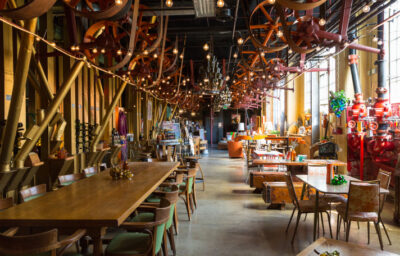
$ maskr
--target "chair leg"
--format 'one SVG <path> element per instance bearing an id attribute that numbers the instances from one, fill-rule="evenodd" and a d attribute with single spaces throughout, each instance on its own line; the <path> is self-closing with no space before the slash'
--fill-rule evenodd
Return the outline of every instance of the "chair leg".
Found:
<path id="1" fill-rule="evenodd" d="M 339 238 L 340 231 L 341 221 L 340 215 L 338 213 L 337 220 L 337 227 L 336 240 L 340 239 Z"/>
<path id="2" fill-rule="evenodd" d="M 360 228 L 359 221 L 357 221 L 357 225 L 359 231 Z"/>
<path id="3" fill-rule="evenodd" d="M 171 226 L 167 232 L 170 244 L 170 246 L 173 252 L 173 255 L 176 255 L 176 250 L 174 238 L 173 231 L 173 229 L 172 224 Z"/>
<path id="4" fill-rule="evenodd" d="M 174 226 L 175 230 L 175 234 L 177 235 L 178 233 L 178 229 L 179 223 L 178 219 L 177 204 L 175 204 L 174 216 L 173 221 Z"/>
<path id="5" fill-rule="evenodd" d="M 164 256 L 168 256 L 168 247 L 167 234 L 166 230 L 164 230 L 163 241 L 162 248 L 163 254 Z"/>
<path id="6" fill-rule="evenodd" d="M 191 213 L 189 203 L 189 199 L 187 195 L 186 194 L 186 199 L 183 199 L 187 210 L 187 213 L 189 221 L 191 220 Z"/>
<path id="7" fill-rule="evenodd" d="M 324 235 L 325 234 L 325 230 L 324 225 L 322 211 L 320 214 L 321 219 L 321 223 L 323 234 Z"/>
<path id="8" fill-rule="evenodd" d="M 351 225 L 351 221 L 349 220 L 347 223 L 346 239 L 346 242 L 348 242 L 349 238 L 350 229 Z"/>
<path id="9" fill-rule="evenodd" d="M 193 195 L 194 194 L 189 194 L 190 207 L 193 214 L 194 212 L 194 207 L 193 200 L 194 202 Z"/>
<path id="10" fill-rule="evenodd" d="M 205 183 L 204 174 L 202 169 L 199 163 L 198 166 L 201 174 L 203 186 L 203 191 L 205 191 Z"/>
<path id="11" fill-rule="evenodd" d="M 305 213 L 304 221 L 306 221 L 307 217 L 307 213 Z"/>
<path id="12" fill-rule="evenodd" d="M 380 230 L 379 223 L 379 219 L 377 223 L 375 221 L 374 224 L 375 228 L 378 235 L 380 246 L 381 250 L 383 250 L 383 244 Z"/>
<path id="13" fill-rule="evenodd" d="M 289 229 L 289 227 L 293 218 L 296 208 L 297 207 L 295 207 L 292 212 L 291 216 L 289 220 L 289 223 L 288 224 L 285 232 L 287 233 Z"/>
<path id="14" fill-rule="evenodd" d="M 389 242 L 389 245 L 392 245 L 391 240 L 390 238 L 387 230 L 384 223 L 380 217 L 380 221 L 379 221 L 382 225 L 385 233 Z"/>
<path id="15" fill-rule="evenodd" d="M 295 238 L 295 234 L 296 235 L 299 222 L 301 215 L 301 213 L 299 209 L 298 214 L 295 227 L 291 243 L 293 244 Z"/>
<path id="16" fill-rule="evenodd" d="M 197 201 L 195 189 L 193 187 L 193 192 L 192 192 L 194 204 L 197 209 Z"/>
<path id="17" fill-rule="evenodd" d="M 367 223 L 367 230 L 368 240 L 368 244 L 370 244 L 370 229 L 369 220 Z"/>
<path id="18" fill-rule="evenodd" d="M 331 215 L 327 212 L 326 212 L 328 220 L 328 224 L 330 232 L 331 237 L 333 240 L 333 236 L 331 224 Z"/>

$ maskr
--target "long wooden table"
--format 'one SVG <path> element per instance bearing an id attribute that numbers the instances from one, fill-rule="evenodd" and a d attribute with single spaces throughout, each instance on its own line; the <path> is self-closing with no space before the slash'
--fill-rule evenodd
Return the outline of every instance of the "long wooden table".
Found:
<path id="1" fill-rule="evenodd" d="M 318 159 L 305 160 L 301 162 L 297 161 L 293 161 L 278 159 L 254 159 L 252 164 L 259 165 L 275 165 L 296 166 L 305 166 L 309 164 L 320 165 L 318 164 L 324 165 L 331 164 L 335 166 L 347 166 L 347 163 L 338 160 L 334 160 Z"/>
<path id="2" fill-rule="evenodd" d="M 76 229 L 83 228 L 87 229 L 88 235 L 92 237 L 94 245 L 93 250 L 93 254 L 97 256 L 102 254 L 102 242 L 101 238 L 104 234 L 107 227 L 117 227 L 153 192 L 178 166 L 179 162 L 131 162 L 128 166 L 133 169 L 134 176 L 132 180 L 113 180 L 109 174 L 109 170 L 105 171 L 86 179 L 77 182 L 53 192 L 50 192 L 41 197 L 25 203 L 15 206 L 0 213 L 0 226 L 9 227 L 43 227 L 69 229 Z"/>
<path id="3" fill-rule="evenodd" d="M 315 203 L 314 221 L 313 238 L 315 242 L 317 235 L 317 229 L 319 218 L 318 219 L 319 197 L 319 193 L 330 194 L 347 195 L 349 192 L 350 181 L 353 180 L 360 181 L 355 178 L 350 176 L 344 175 L 345 179 L 349 182 L 341 185 L 334 185 L 326 184 L 326 177 L 324 176 L 297 175 L 296 177 L 300 179 L 300 180 L 304 182 L 303 189 L 302 198 L 304 193 L 306 184 L 315 189 L 316 190 Z M 390 192 L 386 189 L 380 188 L 380 193 L 384 194 L 388 194 Z"/>
<path id="4" fill-rule="evenodd" d="M 316 256 L 325 252 L 325 251 L 332 252 L 336 250 L 342 255 L 353 255 L 362 256 L 366 255 L 383 256 L 394 256 L 399 254 L 390 253 L 386 251 L 378 250 L 365 246 L 357 244 L 331 239 L 321 237 L 316 241 L 310 245 L 296 256 Z"/>

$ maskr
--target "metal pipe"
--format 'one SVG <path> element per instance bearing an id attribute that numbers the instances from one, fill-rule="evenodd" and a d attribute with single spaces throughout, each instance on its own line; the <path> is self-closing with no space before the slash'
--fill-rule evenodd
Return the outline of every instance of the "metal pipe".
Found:
<path id="1" fill-rule="evenodd" d="M 10 165 L 16 133 L 23 103 L 25 99 L 24 95 L 26 90 L 26 83 L 29 70 L 29 66 L 32 53 L 32 48 L 34 40 L 34 36 L 25 32 L 21 39 L 15 74 L 15 80 L 12 92 L 12 96 L 5 129 L 0 156 L 0 171 L 6 172 L 10 170 Z M 26 21 L 24 28 L 32 32 L 35 32 L 37 23 L 37 18 Z"/>
<path id="2" fill-rule="evenodd" d="M 24 161 L 35 145 L 37 141 L 42 134 L 48 126 L 54 116 L 57 112 L 59 107 L 68 93 L 69 93 L 71 87 L 79 73 L 84 65 L 84 61 L 77 61 L 72 68 L 71 72 L 68 78 L 64 81 L 62 86 L 59 89 L 56 95 L 51 103 L 50 103 L 45 116 L 37 130 L 33 135 L 31 140 L 27 140 L 21 149 L 18 153 L 15 158 L 15 163 L 17 168 L 22 168 L 24 165 Z"/>
<path id="3" fill-rule="evenodd" d="M 354 93 L 357 94 L 355 95 L 363 93 L 361 91 L 361 87 L 359 75 L 357 65 L 357 59 L 356 50 L 354 49 L 349 49 L 349 63 L 351 71 L 353 83 Z"/>
<path id="4" fill-rule="evenodd" d="M 353 44 L 349 44 L 348 48 L 353 49 L 355 49 L 368 52 L 372 53 L 379 54 L 381 53 L 381 49 L 376 48 L 363 45 L 352 43 Z"/>
<path id="5" fill-rule="evenodd" d="M 378 88 L 386 88 L 385 71 L 385 65 L 384 56 L 383 54 L 379 54 L 376 63 L 377 67 L 378 81 Z M 378 46 L 380 50 L 384 50 L 384 29 L 382 26 L 379 30 L 378 28 L 377 36 L 378 40 L 382 42 L 382 44 Z M 388 96 L 385 90 L 380 90 L 378 93 L 378 98 L 385 99 L 388 97 Z M 378 24 L 384 21 L 384 12 L 382 12 L 378 15 L 377 20 Z"/>
<path id="6" fill-rule="evenodd" d="M 114 110 L 114 109 L 123 93 L 125 88 L 127 84 L 127 82 L 123 82 L 121 86 L 118 89 L 111 103 L 107 109 L 105 114 L 102 118 L 101 122 L 95 137 L 91 145 L 91 150 L 92 152 L 96 152 L 96 148 L 99 141 L 105 130 L 107 122 L 108 122 Z"/>
<path id="7" fill-rule="evenodd" d="M 103 89 L 99 75 L 99 71 L 97 69 L 95 73 L 96 81 L 96 86 L 98 87 L 99 97 L 100 118 L 100 121 L 103 117 L 104 111 L 104 93 Z"/>

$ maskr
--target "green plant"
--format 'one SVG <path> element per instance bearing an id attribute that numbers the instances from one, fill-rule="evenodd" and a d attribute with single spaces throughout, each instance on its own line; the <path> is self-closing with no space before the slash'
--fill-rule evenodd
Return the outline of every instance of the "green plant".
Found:
<path id="1" fill-rule="evenodd" d="M 342 90 L 340 91 L 334 92 L 330 91 L 330 95 L 329 99 L 330 105 L 329 103 L 330 109 L 330 110 L 334 112 L 337 117 L 341 117 L 341 115 L 346 106 L 349 102 L 349 98 L 347 98 L 344 91 Z"/>

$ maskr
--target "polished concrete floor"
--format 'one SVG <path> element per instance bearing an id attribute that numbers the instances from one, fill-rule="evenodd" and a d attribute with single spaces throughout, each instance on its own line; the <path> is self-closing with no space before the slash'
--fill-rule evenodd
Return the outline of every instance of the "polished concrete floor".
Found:
<path id="1" fill-rule="evenodd" d="M 296 238 L 292 246 L 290 242 L 294 227 L 293 222 L 289 233 L 285 234 L 285 229 L 292 211 L 292 206 L 288 205 L 285 210 L 267 210 L 267 206 L 262 199 L 260 194 L 253 194 L 249 185 L 245 184 L 246 170 L 242 159 L 229 159 L 226 151 L 211 150 L 208 156 L 204 156 L 200 162 L 205 174 L 206 188 L 203 193 L 201 184 L 197 184 L 198 207 L 189 223 L 185 207 L 181 200 L 178 206 L 178 210 L 180 222 L 179 234 L 176 238 L 177 248 L 177 255 L 181 256 L 214 255 L 222 256 L 227 255 L 231 256 L 238 255 L 248 256 L 253 255 L 295 255 L 307 246 L 312 243 L 313 216 L 309 215 L 306 221 L 301 220 Z M 393 205 L 387 202 L 384 212 L 383 217 L 394 245 L 388 245 L 387 237 L 383 238 L 385 250 L 400 254 L 400 227 L 394 225 L 392 221 Z M 358 231 L 357 225 L 353 223 L 350 233 L 350 242 L 367 245 L 367 233 L 366 224 L 361 223 Z M 371 224 L 371 247 L 379 249 L 379 242 L 376 234 Z M 336 226 L 336 214 L 333 214 L 332 226 L 335 236 Z M 344 239 L 344 233 L 341 233 L 341 239 Z"/>

